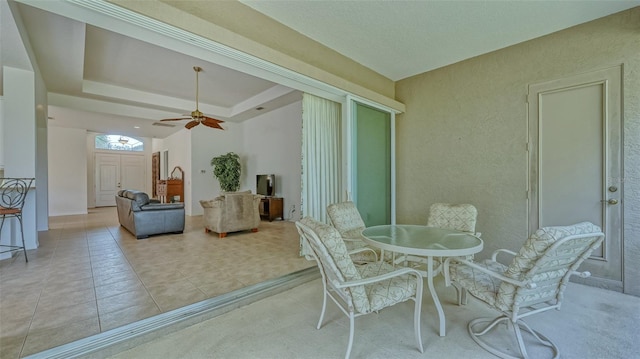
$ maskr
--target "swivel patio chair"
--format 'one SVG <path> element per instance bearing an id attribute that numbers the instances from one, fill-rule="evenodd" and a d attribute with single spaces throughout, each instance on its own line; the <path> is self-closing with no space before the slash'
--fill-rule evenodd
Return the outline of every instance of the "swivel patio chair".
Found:
<path id="1" fill-rule="evenodd" d="M 350 252 L 354 260 L 360 262 L 369 262 L 377 260 L 377 252 L 369 247 L 362 239 L 361 232 L 365 228 L 365 224 L 355 204 L 351 201 L 330 204 L 327 208 L 327 214 L 332 225 L 337 229 L 344 241 L 348 251 Z"/>
<path id="2" fill-rule="evenodd" d="M 0 245 L 0 247 L 9 248 L 0 252 L 4 253 L 22 250 L 24 254 L 26 263 L 28 260 L 24 236 L 23 220 L 22 215 L 24 206 L 28 192 L 35 178 L 0 178 L 1 183 L 0 186 L 0 214 L 2 217 L 2 221 L 0 225 L 0 235 L 7 218 L 15 218 L 19 221 L 22 244 L 22 246 L 11 244 Z"/>
<path id="3" fill-rule="evenodd" d="M 317 325 L 317 329 L 321 328 L 327 304 L 327 297 L 331 298 L 343 313 L 349 317 L 350 327 L 348 344 L 345 358 L 349 358 L 352 348 L 354 333 L 354 318 L 363 315 L 379 311 L 386 307 L 409 300 L 414 300 L 414 325 L 415 339 L 421 354 L 423 349 L 420 331 L 420 318 L 423 284 L 422 278 L 416 270 L 409 268 L 396 269 L 389 264 L 382 261 L 355 266 L 339 233 L 335 228 L 305 216 L 301 221 L 295 223 L 302 238 L 308 242 L 321 273 L 323 286 L 323 303 L 320 318 Z"/>
<path id="4" fill-rule="evenodd" d="M 466 303 L 466 292 L 459 289 L 464 288 L 470 294 L 503 314 L 495 318 L 479 318 L 471 321 L 468 326 L 469 333 L 474 341 L 486 350 L 502 358 L 529 358 L 521 330 L 527 331 L 538 342 L 551 349 L 555 358 L 559 357 L 559 349 L 551 340 L 533 329 L 523 321 L 523 318 L 553 309 L 559 310 L 563 297 L 563 293 L 572 275 L 577 275 L 584 278 L 589 276 L 590 272 L 576 272 L 577 268 L 604 239 L 604 235 L 599 227 L 589 222 L 583 222 L 569 226 L 544 227 L 538 230 L 528 238 L 518 253 L 503 249 L 496 250 L 490 259 L 480 262 L 463 259 L 458 259 L 449 266 L 449 258 L 445 262 L 445 285 L 453 284 L 457 290 L 459 306 Z M 514 347 L 510 352 L 503 351 L 483 336 L 494 329 L 499 330 L 499 323 L 505 323 L 507 328 L 515 335 L 520 356 L 513 356 L 517 353 Z M 498 253 L 506 253 L 514 257 L 511 263 L 507 265 L 497 262 Z"/>

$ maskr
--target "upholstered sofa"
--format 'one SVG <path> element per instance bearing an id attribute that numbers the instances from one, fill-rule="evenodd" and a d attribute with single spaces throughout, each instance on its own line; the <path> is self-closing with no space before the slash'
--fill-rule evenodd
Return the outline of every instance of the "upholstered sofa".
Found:
<path id="1" fill-rule="evenodd" d="M 116 196 L 116 201 L 119 223 L 139 239 L 146 238 L 151 235 L 169 233 L 183 233 L 185 224 L 185 212 L 183 203 L 159 203 L 158 201 L 150 200 L 148 195 L 144 192 L 132 190 L 120 190 Z"/>
<path id="2" fill-rule="evenodd" d="M 203 221 L 205 228 L 205 232 L 213 231 L 219 234 L 220 239 L 225 237 L 228 232 L 233 232 L 247 230 L 258 231 L 258 227 L 260 223 L 259 206 L 261 196 L 253 194 L 249 191 L 243 192 L 226 192 L 212 200 L 201 200 L 200 203 L 204 210 Z"/>

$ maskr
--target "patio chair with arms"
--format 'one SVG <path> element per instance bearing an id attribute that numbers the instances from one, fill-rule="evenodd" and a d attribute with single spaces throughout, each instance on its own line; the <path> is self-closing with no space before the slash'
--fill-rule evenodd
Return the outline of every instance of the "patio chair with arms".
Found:
<path id="1" fill-rule="evenodd" d="M 572 275 L 588 277 L 590 272 L 576 272 L 579 265 L 603 242 L 604 236 L 599 227 L 589 222 L 584 222 L 569 226 L 546 227 L 539 229 L 529 237 L 518 253 L 503 249 L 496 250 L 491 259 L 480 262 L 457 258 L 451 265 L 449 258 L 445 262 L 445 284 L 463 288 L 473 296 L 503 314 L 494 319 L 480 318 L 471 321 L 468 326 L 468 330 L 473 340 L 486 350 L 502 358 L 529 358 L 522 334 L 522 329 L 531 334 L 534 339 L 553 350 L 554 358 L 559 357 L 559 348 L 547 338 L 527 325 L 522 318 L 553 309 L 559 310 L 563 297 L 563 293 Z M 505 323 L 515 336 L 521 357 L 514 356 L 489 343 L 483 336 L 497 327 L 498 323 Z M 497 262 L 497 255 L 501 253 L 510 254 L 514 258 L 508 266 Z M 466 303 L 466 292 L 458 290 L 458 305 Z"/>
<path id="2" fill-rule="evenodd" d="M 403 268 L 397 269 L 383 261 L 356 266 L 353 262 L 338 231 L 333 227 L 310 218 L 306 217 L 296 223 L 299 233 L 309 244 L 322 276 L 323 290 L 323 303 L 320 318 L 317 325 L 317 329 L 321 328 L 326 308 L 327 297 L 331 298 L 343 313 L 349 317 L 350 327 L 348 344 L 345 358 L 349 358 L 352 348 L 354 333 L 354 318 L 363 315 L 379 311 L 384 308 L 409 300 L 414 300 L 414 327 L 415 339 L 421 354 L 423 349 L 420 331 L 420 318 L 423 283 L 420 273 L 410 268 Z"/>
<path id="3" fill-rule="evenodd" d="M 427 226 L 455 230 L 470 233 L 480 238 L 481 233 L 475 231 L 477 215 L 477 210 L 474 205 L 468 204 L 433 203 L 430 207 L 427 222 Z M 403 256 L 395 260 L 394 263 L 399 263 L 404 261 L 405 265 L 409 264 L 413 265 L 426 263 L 426 258 L 411 256 Z M 441 257 L 434 260 L 434 266 L 441 268 L 442 261 Z M 440 271 L 439 269 L 436 273 Z"/>
<path id="4" fill-rule="evenodd" d="M 344 241 L 347 248 L 353 260 L 359 262 L 369 262 L 377 260 L 377 252 L 371 248 L 362 240 L 361 231 L 365 228 L 365 224 L 355 204 L 351 201 L 330 204 L 327 208 L 327 214 L 332 225 L 337 229 Z"/>

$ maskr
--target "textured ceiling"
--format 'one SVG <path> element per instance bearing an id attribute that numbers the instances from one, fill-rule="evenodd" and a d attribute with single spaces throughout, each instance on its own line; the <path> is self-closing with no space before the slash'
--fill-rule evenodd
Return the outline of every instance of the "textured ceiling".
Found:
<path id="1" fill-rule="evenodd" d="M 274 1 L 256 0 L 240 0 L 241 2 L 299 32 L 393 80 L 398 80 L 538 37 L 640 5 L 640 1 L 623 1 L 619 0 L 601 1 L 543 1 L 539 0 L 483 1 L 371 1 L 283 0 Z"/>

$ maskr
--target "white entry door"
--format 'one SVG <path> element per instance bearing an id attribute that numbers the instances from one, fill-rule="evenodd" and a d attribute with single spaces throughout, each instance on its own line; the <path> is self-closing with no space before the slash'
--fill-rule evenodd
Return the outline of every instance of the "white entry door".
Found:
<path id="1" fill-rule="evenodd" d="M 145 190 L 144 182 L 145 176 L 145 160 L 143 155 L 104 154 L 98 152 L 95 156 L 96 176 L 95 174 L 96 204 L 97 207 L 108 206 L 115 206 L 115 196 L 120 189 Z"/>
<path id="2" fill-rule="evenodd" d="M 582 265 L 581 270 L 589 270 L 593 276 L 588 282 L 595 285 L 622 291 L 622 215 L 621 130 L 621 67 L 607 69 L 529 86 L 530 189 L 529 224 L 530 233 L 539 227 L 572 224 L 583 221 L 590 221 L 602 227 L 606 236 L 604 244 Z"/>

